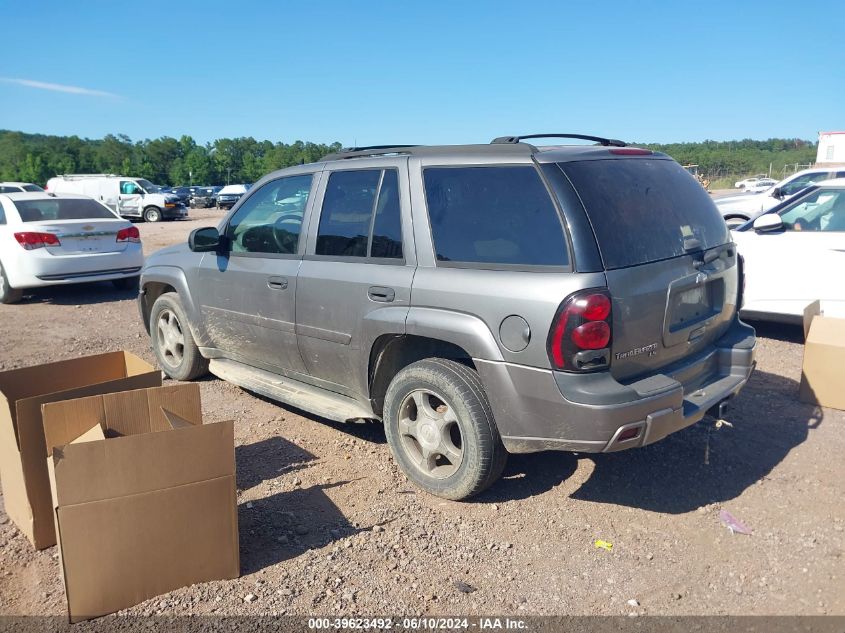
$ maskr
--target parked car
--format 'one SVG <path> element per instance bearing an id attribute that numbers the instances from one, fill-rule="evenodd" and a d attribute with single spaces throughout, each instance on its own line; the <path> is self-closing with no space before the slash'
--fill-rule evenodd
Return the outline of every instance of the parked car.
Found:
<path id="1" fill-rule="evenodd" d="M 762 192 L 754 194 L 744 194 L 717 199 L 715 203 L 729 227 L 736 227 L 744 223 L 761 212 L 772 208 L 805 188 L 812 183 L 819 182 L 833 178 L 845 177 L 845 169 L 841 168 L 837 169 L 830 167 L 818 167 L 801 171 L 779 182 L 773 187 Z"/>
<path id="2" fill-rule="evenodd" d="M 191 196 L 190 203 L 191 208 L 211 208 L 217 206 L 217 194 L 223 188 L 219 186 L 215 186 L 211 187 L 201 187 Z"/>
<path id="3" fill-rule="evenodd" d="M 45 190 L 36 184 L 19 182 L 0 182 L 0 193 L 34 192 L 42 192 Z"/>
<path id="4" fill-rule="evenodd" d="M 178 197 L 180 202 L 186 207 L 190 205 L 190 197 L 200 188 L 197 186 L 183 186 L 170 188 L 168 192 Z"/>
<path id="5" fill-rule="evenodd" d="M 249 189 L 249 185 L 243 184 L 237 184 L 233 185 L 227 185 L 219 190 L 216 197 L 217 206 L 222 209 L 231 209 Z"/>
<path id="6" fill-rule="evenodd" d="M 118 216 L 103 204 L 81 195 L 30 192 L 0 194 L 0 303 L 14 303 L 20 300 L 24 290 L 36 287 L 94 281 L 111 280 L 118 288 L 128 288 L 137 283 L 143 260 L 139 231 L 134 225 Z"/>
<path id="7" fill-rule="evenodd" d="M 113 175 L 77 175 L 60 175 L 48 180 L 47 189 L 52 193 L 75 193 L 89 196 L 102 203 L 123 217 L 132 218 L 141 218 L 149 222 L 156 222 L 166 219 L 179 219 L 187 216 L 187 209 L 175 194 L 160 192 L 160 187 L 144 179 Z"/>
<path id="8" fill-rule="evenodd" d="M 139 308 L 161 368 L 175 380 L 189 380 L 209 372 L 250 390 L 334 420 L 382 419 L 393 455 L 406 475 L 425 491 L 451 499 L 464 499 L 490 486 L 501 474 L 508 454 L 550 450 L 608 452 L 647 445 L 702 419 L 707 411 L 721 413 L 746 382 L 754 366 L 755 332 L 736 316 L 740 286 L 736 248 L 711 199 L 694 178 L 668 156 L 591 136 L 602 145 L 537 148 L 520 137 L 503 137 L 488 145 L 361 148 L 323 157 L 322 161 L 277 171 L 263 177 L 217 227 L 195 229 L 187 243 L 152 254 L 143 270 Z"/>
<path id="9" fill-rule="evenodd" d="M 742 314 L 750 318 L 786 322 L 801 323 L 804 307 L 820 298 L 825 313 L 845 315 L 845 245 L 845 177 L 813 184 L 791 199 L 764 213 L 734 231 L 734 240 L 745 261 L 746 284 Z"/>
<path id="10" fill-rule="evenodd" d="M 747 185 L 743 190 L 747 193 L 758 193 L 763 192 L 777 185 L 779 181 L 769 178 L 761 178 L 755 182 Z"/>
<path id="11" fill-rule="evenodd" d="M 734 187 L 742 189 L 754 184 L 759 180 L 768 177 L 767 174 L 759 174 L 752 177 L 746 178 L 735 183 Z"/>

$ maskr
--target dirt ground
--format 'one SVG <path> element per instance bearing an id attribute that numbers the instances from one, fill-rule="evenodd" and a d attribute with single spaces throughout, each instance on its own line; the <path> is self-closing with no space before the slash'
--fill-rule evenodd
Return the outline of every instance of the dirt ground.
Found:
<path id="1" fill-rule="evenodd" d="M 727 416 L 734 428 L 703 422 L 645 449 L 595 456 L 552 453 L 511 457 L 503 480 L 471 503 L 447 502 L 418 491 L 406 481 L 391 458 L 381 426 L 372 423 L 338 424 L 289 409 L 212 378 L 201 381 L 204 415 L 211 420 L 235 419 L 242 578 L 179 589 L 136 606 L 128 614 L 295 614 L 300 615 L 455 614 L 845 614 L 845 506 L 843 502 L 845 413 L 799 403 L 796 397 L 802 354 L 801 333 L 797 328 L 760 326 L 758 370 Z M 105 283 L 40 290 L 16 306 L 0 306 L 0 370 L 111 350 L 127 349 L 155 363 L 132 296 Z M 64 614 L 65 602 L 55 547 L 37 553 L 0 512 L 0 614 Z M 217 223 L 217 211 L 193 211 L 190 221 L 139 226 L 147 252 L 185 239 L 191 228 Z M 727 509 L 754 530 L 751 536 L 733 535 L 719 522 L 719 510 Z M 593 546 L 596 538 L 614 543 L 611 552 Z"/>

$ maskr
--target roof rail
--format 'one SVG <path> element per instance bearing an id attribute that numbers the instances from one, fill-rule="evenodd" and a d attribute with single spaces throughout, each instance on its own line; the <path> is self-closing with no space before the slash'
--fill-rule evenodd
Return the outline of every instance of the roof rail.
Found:
<path id="1" fill-rule="evenodd" d="M 593 141 L 604 146 L 612 146 L 623 147 L 628 144 L 620 140 L 589 135 L 575 134 L 562 134 L 552 133 L 550 134 L 536 134 L 517 136 L 506 136 L 495 138 L 490 144 L 513 144 L 520 143 L 523 139 L 546 138 L 567 138 Z"/>
<path id="2" fill-rule="evenodd" d="M 420 147 L 417 145 L 376 145 L 369 146 L 342 148 L 338 152 L 330 153 L 319 160 L 323 161 L 338 160 L 366 156 L 373 156 L 390 154 L 405 153 L 409 148 Z"/>

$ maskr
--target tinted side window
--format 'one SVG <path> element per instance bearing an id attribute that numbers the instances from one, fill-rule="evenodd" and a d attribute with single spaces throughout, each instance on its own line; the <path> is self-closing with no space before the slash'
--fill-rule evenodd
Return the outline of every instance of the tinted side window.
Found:
<path id="1" fill-rule="evenodd" d="M 367 257 L 368 239 L 373 211 L 382 171 L 378 170 L 334 171 L 329 178 L 322 207 L 315 251 L 317 255 Z"/>
<path id="2" fill-rule="evenodd" d="M 6 220 L 5 211 L 3 207 L 2 203 L 0 203 L 0 225 L 4 225 L 6 224 Z"/>
<path id="3" fill-rule="evenodd" d="M 231 252 L 237 253 L 296 254 L 304 214 L 311 187 L 312 175 L 308 174 L 283 178 L 269 182 L 264 185 L 246 200 L 229 222 L 226 233 L 231 243 Z"/>
<path id="4" fill-rule="evenodd" d="M 535 168 L 531 166 L 497 166 L 493 167 L 431 168 L 424 169 L 425 191 L 437 261 L 491 264 L 564 266 L 569 263 L 566 243 L 560 219 L 548 192 Z"/>
<path id="5" fill-rule="evenodd" d="M 385 170 L 380 187 L 373 225 L 370 256 L 376 258 L 390 258 L 401 259 L 403 256 L 401 230 L 401 213 L 398 183 L 398 173 L 394 170 Z"/>

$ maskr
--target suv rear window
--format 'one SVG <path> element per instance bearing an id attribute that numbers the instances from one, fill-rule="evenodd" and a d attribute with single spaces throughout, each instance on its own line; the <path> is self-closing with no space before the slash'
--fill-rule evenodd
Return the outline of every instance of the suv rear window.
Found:
<path id="1" fill-rule="evenodd" d="M 115 215 L 108 209 L 94 200 L 81 198 L 71 198 L 59 199 L 29 200 L 25 201 L 19 200 L 14 203 L 23 222 L 30 222 L 64 220 L 107 219 L 116 219 Z"/>
<path id="2" fill-rule="evenodd" d="M 437 260 L 443 262 L 497 265 L 537 266 L 565 266 L 569 264 L 568 252 L 560 218 L 547 190 L 535 168 L 527 166 L 457 167 L 425 168 L 424 179 L 428 210 Z"/>
<path id="3" fill-rule="evenodd" d="M 569 178 L 581 198 L 595 234 L 606 270 L 620 268 L 686 255 L 693 250 L 704 250 L 727 243 L 730 239 L 728 229 L 710 197 L 698 182 L 675 161 L 664 159 L 636 158 L 581 161 L 558 164 Z M 689 251 L 685 248 L 693 245 L 692 239 L 698 240 L 698 245 Z"/>

